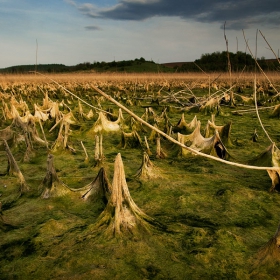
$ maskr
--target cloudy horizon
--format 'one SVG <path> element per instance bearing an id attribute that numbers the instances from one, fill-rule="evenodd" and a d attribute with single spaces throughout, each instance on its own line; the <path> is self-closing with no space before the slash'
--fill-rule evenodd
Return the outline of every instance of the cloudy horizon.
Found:
<path id="1" fill-rule="evenodd" d="M 35 64 L 37 48 L 37 64 L 50 64 L 55 63 L 69 65 L 74 65 L 85 62 L 130 60 L 141 57 L 159 63 L 193 61 L 200 58 L 202 54 L 227 50 L 224 35 L 224 25 L 230 52 L 240 51 L 247 52 L 245 38 L 254 54 L 257 46 L 257 57 L 274 58 L 273 54 L 264 40 L 257 31 L 261 30 L 275 53 L 279 53 L 280 43 L 280 2 L 275 0 L 259 1 L 246 0 L 242 1 L 202 0 L 172 0 L 99 0 L 95 1 L 71 0 L 50 0 L 46 2 L 31 0 L 0 0 L 1 8 L 0 12 L 1 34 L 0 48 L 1 52 L 0 68 L 18 65 Z M 242 34 L 244 29 L 245 39 Z"/>

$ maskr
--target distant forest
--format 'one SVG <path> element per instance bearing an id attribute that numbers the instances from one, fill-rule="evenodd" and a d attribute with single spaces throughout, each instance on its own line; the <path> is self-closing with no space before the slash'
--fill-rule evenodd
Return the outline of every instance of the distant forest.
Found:
<path id="1" fill-rule="evenodd" d="M 193 63 L 184 63 L 177 68 L 177 72 L 187 72 L 200 71 L 202 70 L 206 72 L 221 72 L 228 71 L 230 66 L 231 71 L 234 72 L 242 71 L 244 68 L 244 71 L 253 71 L 256 64 L 254 58 L 250 55 L 240 51 L 236 53 L 228 52 L 224 51 L 222 52 L 218 52 L 203 54 L 200 59 L 195 60 Z M 258 63 L 264 71 L 271 71 L 280 70 L 280 65 L 277 59 L 270 59 L 268 60 L 263 57 L 260 60 L 258 57 L 257 61 Z M 228 62 L 228 53 L 229 57 L 230 65 Z"/>
<path id="2" fill-rule="evenodd" d="M 94 63 L 87 62 L 81 63 L 74 66 L 68 66 L 61 64 L 50 64 L 28 65 L 24 65 L 14 66 L 2 69 L 0 69 L 0 73 L 26 73 L 32 71 L 37 71 L 47 73 L 63 73 L 87 71 L 100 72 L 129 72 L 127 73 L 136 72 L 199 72 L 203 71 L 208 72 L 223 72 L 228 71 L 230 66 L 231 72 L 248 71 L 253 71 L 256 66 L 255 60 L 248 54 L 241 52 L 233 53 L 224 51 L 222 52 L 218 52 L 202 54 L 200 59 L 197 59 L 193 62 L 180 62 L 157 64 L 155 62 L 146 60 L 142 57 L 138 59 L 122 61 L 102 62 L 92 62 Z M 265 59 L 263 56 L 261 59 L 257 59 L 257 61 L 264 71 L 280 71 L 280 65 L 277 59 Z"/>

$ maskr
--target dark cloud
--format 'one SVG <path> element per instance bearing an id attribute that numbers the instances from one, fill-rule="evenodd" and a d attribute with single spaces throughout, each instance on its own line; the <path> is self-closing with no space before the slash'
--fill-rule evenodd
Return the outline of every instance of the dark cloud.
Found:
<path id="1" fill-rule="evenodd" d="M 85 26 L 85 29 L 91 31 L 101 30 L 101 28 L 97 26 Z"/>
<path id="2" fill-rule="evenodd" d="M 87 3 L 80 5 L 76 5 L 79 10 L 84 14 L 90 17 L 117 20 L 132 20 L 139 21 L 158 16 L 176 16 L 186 20 L 191 20 L 208 23 L 228 21 L 227 29 L 238 29 L 250 27 L 255 24 L 259 25 L 266 24 L 264 25 L 279 26 L 280 24 L 280 0 L 231 0 L 227 1 L 221 0 L 157 0 L 120 0 L 117 5 L 107 8 L 99 8 L 89 3 Z"/>

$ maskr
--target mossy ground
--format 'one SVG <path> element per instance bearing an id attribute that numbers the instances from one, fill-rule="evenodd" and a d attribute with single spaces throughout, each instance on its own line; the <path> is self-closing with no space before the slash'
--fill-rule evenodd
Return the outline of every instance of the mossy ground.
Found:
<path id="1" fill-rule="evenodd" d="M 266 171 L 259 171 L 239 168 L 196 156 L 185 158 L 178 157 L 178 148 L 163 139 L 161 144 L 167 155 L 166 159 L 155 159 L 155 143 L 150 143 L 150 148 L 153 153 L 150 158 L 161 173 L 161 177 L 151 180 L 138 180 L 133 176 L 141 165 L 142 159 L 142 149 L 118 149 L 121 138 L 120 132 L 103 134 L 104 158 L 103 165 L 111 182 L 114 162 L 117 153 L 121 153 L 131 196 L 140 209 L 166 227 L 148 233 L 141 233 L 136 236 L 126 236 L 110 239 L 92 233 L 91 228 L 104 208 L 103 202 L 83 202 L 77 193 L 67 196 L 41 200 L 38 188 L 46 173 L 47 161 L 47 152 L 44 146 L 35 146 L 35 157 L 28 162 L 21 162 L 24 150 L 14 148 L 14 155 L 30 189 L 29 193 L 19 196 L 19 187 L 17 178 L 10 176 L 1 176 L 0 190 L 4 223 L 4 227 L 0 229 L 0 279 L 7 279 L 177 279 L 280 279 L 280 266 L 264 266 L 252 268 L 255 253 L 275 234 L 279 221 L 280 197 L 278 193 L 270 193 L 271 181 Z M 86 185 L 96 177 L 100 168 L 94 161 L 94 136 L 87 133 L 96 119 L 96 115 L 94 120 L 78 121 L 79 125 L 72 130 L 70 140 L 76 151 L 75 155 L 67 151 L 54 152 L 54 164 L 59 178 L 71 188 L 80 188 Z M 216 116 L 216 124 L 222 125 L 232 121 L 231 138 L 233 145 L 227 149 L 238 162 L 245 162 L 264 151 L 270 143 L 263 132 L 254 113 L 233 116 L 229 107 L 222 107 L 222 113 Z M 261 117 L 270 136 L 279 146 L 279 120 L 269 117 L 270 111 L 260 111 Z M 195 114 L 202 123 L 203 130 L 210 116 L 197 112 L 185 112 L 185 118 L 187 122 L 192 120 Z M 167 113 L 170 119 L 175 125 L 179 120 L 183 111 L 174 108 Z M 0 166 L 0 173 L 4 173 L 7 166 L 6 154 L 1 151 Z M 133 106 L 131 108 L 139 117 L 144 113 L 145 107 Z M 90 157 L 89 163 L 84 161 L 85 156 L 80 141 L 84 143 Z M 251 136 L 256 127 L 259 135 L 258 142 L 252 142 Z M 112 108 L 117 112 L 117 108 L 104 101 L 102 105 L 105 109 Z M 55 141 L 55 133 L 47 134 L 47 140 Z M 163 107 L 153 107 L 159 115 Z M 42 102 L 37 97 L 36 102 Z"/>

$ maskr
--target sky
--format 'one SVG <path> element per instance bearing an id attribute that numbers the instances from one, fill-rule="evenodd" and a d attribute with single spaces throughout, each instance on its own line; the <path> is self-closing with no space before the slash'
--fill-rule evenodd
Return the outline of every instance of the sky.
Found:
<path id="1" fill-rule="evenodd" d="M 280 0 L 145 0 L 50 0 L 46 1 L 30 0 L 0 0 L 0 68 L 18 65 L 33 64 L 64 64 L 68 66 L 86 62 L 134 60 L 141 57 L 159 63 L 193 61 L 200 58 L 202 54 L 225 51 L 235 52 L 240 51 L 249 53 L 246 40 L 252 53 L 258 57 L 275 58 L 269 47 L 278 55 L 280 47 Z M 265 41 L 259 31 L 263 34 L 269 45 Z"/>

